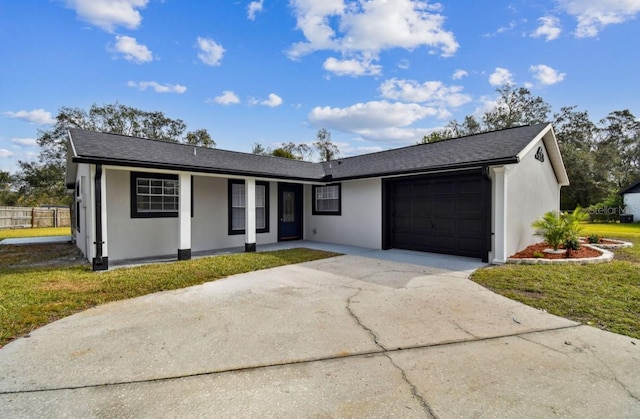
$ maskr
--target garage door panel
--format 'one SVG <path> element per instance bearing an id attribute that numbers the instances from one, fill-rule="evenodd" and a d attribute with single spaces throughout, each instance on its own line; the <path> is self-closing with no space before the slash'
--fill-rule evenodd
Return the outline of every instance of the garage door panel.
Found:
<path id="1" fill-rule="evenodd" d="M 441 202 L 443 203 L 434 204 L 433 207 L 432 214 L 434 217 L 445 218 L 450 216 L 455 213 L 455 209 L 456 207 L 454 202 Z"/>
<path id="2" fill-rule="evenodd" d="M 476 257 L 486 257 L 484 245 L 488 229 L 485 225 L 487 218 L 484 193 L 485 179 L 479 174 L 458 175 L 404 179 L 393 183 L 391 197 L 391 212 L 390 221 L 392 226 L 391 247 L 423 251 L 453 254 Z"/>
<path id="3" fill-rule="evenodd" d="M 416 217 L 412 219 L 411 226 L 417 231 L 419 231 L 424 234 L 425 233 L 431 230 L 432 226 L 432 222 L 431 218 L 421 217 Z"/>
<path id="4" fill-rule="evenodd" d="M 477 218 L 471 219 L 462 219 L 462 218 L 458 220 L 458 231 L 462 234 L 468 234 L 475 233 L 475 235 L 480 235 L 482 232 L 482 225 L 478 222 Z"/>
<path id="5" fill-rule="evenodd" d="M 478 189 L 478 184 L 479 182 L 475 179 L 471 179 L 467 180 L 462 180 L 456 183 L 456 194 L 465 194 L 469 193 L 474 194 L 478 194 L 479 190 Z"/>
<path id="6" fill-rule="evenodd" d="M 428 185 L 430 194 L 433 195 L 443 194 L 448 195 L 455 193 L 455 183 L 450 181 L 440 181 L 432 180 Z"/>
<path id="7" fill-rule="evenodd" d="M 456 220 L 452 218 L 438 218 L 433 220 L 433 228 L 434 234 L 440 234 L 438 235 L 446 234 L 451 235 L 455 233 L 456 227 Z"/>
<path id="8" fill-rule="evenodd" d="M 411 186 L 413 185 L 400 183 L 394 187 L 394 192 L 398 198 L 405 197 L 411 197 L 413 187 Z"/>
<path id="9" fill-rule="evenodd" d="M 466 213 L 479 214 L 483 212 L 482 200 L 480 196 L 476 196 L 472 197 L 463 197 L 459 198 L 456 202 L 456 206 L 455 211 L 458 213 Z"/>

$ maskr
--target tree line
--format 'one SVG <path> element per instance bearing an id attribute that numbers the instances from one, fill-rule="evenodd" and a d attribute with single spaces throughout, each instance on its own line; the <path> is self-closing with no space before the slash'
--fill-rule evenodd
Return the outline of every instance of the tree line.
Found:
<path id="1" fill-rule="evenodd" d="M 39 129 L 36 141 L 40 149 L 37 161 L 18 161 L 18 170 L 14 175 L 0 170 L 0 205 L 13 206 L 67 205 L 72 201 L 66 192 L 65 178 L 68 129 L 73 128 L 154 139 L 171 142 L 183 143 L 207 147 L 215 147 L 216 143 L 205 129 L 186 132 L 186 124 L 180 119 L 172 119 L 160 112 L 149 112 L 116 103 L 102 106 L 92 105 L 88 111 L 78 108 L 62 107 L 56 117 L 56 122 L 51 129 Z"/>
<path id="2" fill-rule="evenodd" d="M 72 128 L 166 141 L 206 147 L 215 147 L 216 143 L 206 129 L 186 131 L 187 127 L 183 120 L 170 118 L 160 111 L 150 112 L 117 103 L 100 106 L 93 104 L 88 111 L 78 108 L 62 107 L 56 117 L 56 123 L 49 129 L 39 130 L 36 141 L 40 149 L 37 161 L 18 161 L 18 171 L 14 174 L 0 170 L 0 206 L 70 205 L 72 199 L 66 192 L 65 178 L 68 129 Z M 319 130 L 315 142 L 310 146 L 304 143 L 296 144 L 292 142 L 284 143 L 274 149 L 266 148 L 258 143 L 253 146 L 253 153 L 257 154 L 305 160 L 311 159 L 315 149 L 321 160 L 330 160 L 336 158 L 339 154 L 338 148 L 332 143 L 330 132 L 323 128 Z"/>

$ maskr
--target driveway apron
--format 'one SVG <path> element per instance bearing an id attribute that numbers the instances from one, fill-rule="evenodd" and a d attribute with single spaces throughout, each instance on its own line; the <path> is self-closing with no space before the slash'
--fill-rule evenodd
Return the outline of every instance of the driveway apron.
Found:
<path id="1" fill-rule="evenodd" d="M 355 255 L 344 256 L 239 275 L 202 285 L 106 304 L 57 321 L 13 342 L 0 350 L 0 410 L 12 417 L 56 416 L 79 417 L 156 417 L 160 416 L 201 417 L 280 417 L 284 416 L 317 417 L 513 417 L 584 416 L 640 417 L 640 341 L 597 330 L 521 304 L 495 294 L 467 279 L 474 264 L 416 264 Z"/>

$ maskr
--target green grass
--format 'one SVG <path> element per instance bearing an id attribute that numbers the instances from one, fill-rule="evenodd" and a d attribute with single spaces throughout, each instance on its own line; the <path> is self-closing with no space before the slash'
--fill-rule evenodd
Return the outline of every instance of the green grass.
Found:
<path id="1" fill-rule="evenodd" d="M 640 223 L 621 224 L 617 223 L 606 223 L 602 224 L 584 224 L 583 234 L 586 235 L 593 234 L 597 234 L 604 237 L 611 238 L 629 239 L 630 238 L 640 238 Z"/>
<path id="2" fill-rule="evenodd" d="M 101 273 L 93 273 L 88 266 L 36 267 L 19 267 L 23 263 L 32 262 L 27 255 L 31 246 L 7 246 L 0 246 L 0 347 L 12 340 L 52 321 L 103 303 L 135 297 L 160 291 L 177 289 L 200 284 L 236 274 L 335 256 L 335 253 L 306 249 L 296 249 L 259 253 L 247 253 L 219 256 L 186 261 L 117 269 Z M 60 250 L 52 252 L 51 258 L 58 258 L 65 253 Z M 18 267 L 8 267 L 8 261 L 18 262 Z M 66 244 L 67 248 L 67 253 L 75 251 L 71 245 Z"/>
<path id="3" fill-rule="evenodd" d="M 4 229 L 0 230 L 0 241 L 4 239 L 11 238 L 37 237 L 52 236 L 59 236 L 70 235 L 71 231 L 69 227 L 60 227 L 56 228 L 48 228 L 8 229 Z"/>
<path id="4" fill-rule="evenodd" d="M 472 280 L 504 296 L 563 317 L 606 330 L 640 339 L 640 224 L 586 224 L 583 235 L 595 234 L 605 238 L 615 238 L 633 242 L 633 248 L 614 250 L 615 260 L 609 263 L 593 265 L 505 265 L 485 268 L 477 271 L 472 275 Z"/>

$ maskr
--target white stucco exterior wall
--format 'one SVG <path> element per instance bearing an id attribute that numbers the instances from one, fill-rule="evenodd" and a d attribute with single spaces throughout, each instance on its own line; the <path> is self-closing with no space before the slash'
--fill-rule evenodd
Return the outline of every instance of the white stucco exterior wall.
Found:
<path id="1" fill-rule="evenodd" d="M 535 231 L 531 226 L 532 222 L 539 218 L 546 212 L 559 210 L 560 202 L 560 187 L 545 147 L 541 139 L 521 160 L 518 164 L 509 165 L 506 174 L 507 183 L 506 247 L 507 257 L 540 240 L 540 237 L 533 236 Z M 545 159 L 543 163 L 536 159 L 535 154 L 540 146 L 544 152 Z"/>
<path id="2" fill-rule="evenodd" d="M 107 206 L 108 226 L 107 237 L 109 248 L 109 259 L 112 261 L 153 256 L 170 256 L 177 255 L 179 244 L 179 218 L 130 218 L 130 170 L 106 169 L 107 179 Z M 194 175 L 193 180 L 193 216 L 191 220 L 191 252 L 244 246 L 245 234 L 228 235 L 228 178 L 202 176 Z M 277 182 L 269 182 L 269 232 L 257 234 L 257 244 L 277 242 Z"/>
<path id="3" fill-rule="evenodd" d="M 90 238 L 90 233 L 93 228 L 91 217 L 87 216 L 93 208 L 90 204 L 92 183 L 91 183 L 89 165 L 87 164 L 79 164 L 76 177 L 76 182 L 80 182 L 80 212 L 79 217 L 80 231 L 75 230 L 75 237 L 76 245 L 87 259 L 90 258 L 88 245 Z"/>
<path id="4" fill-rule="evenodd" d="M 198 251 L 245 246 L 245 234 L 233 235 L 228 235 L 228 178 L 194 176 L 194 216 L 192 220 L 192 251 Z M 256 234 L 256 244 L 264 244 L 276 242 L 278 225 L 277 212 L 277 182 L 269 182 L 269 232 Z"/>
<path id="5" fill-rule="evenodd" d="M 91 203 L 93 198 L 93 182 L 91 176 L 91 166 L 87 164 L 81 164 L 78 166 L 76 182 L 80 182 L 80 201 L 79 227 L 80 231 L 75 230 L 75 238 L 77 246 L 89 261 L 93 257 L 91 244 L 92 242 L 93 221 L 92 212 L 94 209 Z"/>
<path id="6" fill-rule="evenodd" d="M 628 193 L 623 196 L 625 208 L 625 214 L 633 214 L 633 222 L 640 222 L 640 193 Z"/>
<path id="7" fill-rule="evenodd" d="M 130 172 L 123 170 L 113 170 L 107 169 L 107 201 L 108 231 L 107 236 L 110 252 L 110 261 L 153 256 L 176 255 L 179 243 L 178 229 L 179 227 L 178 218 L 131 218 L 130 179 Z"/>
<path id="8" fill-rule="evenodd" d="M 312 215 L 312 185 L 305 185 L 304 193 L 305 199 L 305 239 L 322 242 L 327 242 L 378 249 L 382 248 L 382 189 L 381 178 L 341 182 L 341 215 Z"/>

